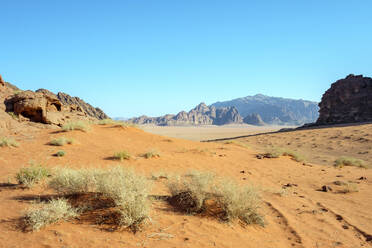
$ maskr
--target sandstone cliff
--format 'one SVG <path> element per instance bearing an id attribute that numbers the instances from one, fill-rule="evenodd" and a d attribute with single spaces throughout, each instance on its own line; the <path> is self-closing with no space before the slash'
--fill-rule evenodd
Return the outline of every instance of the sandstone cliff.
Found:
<path id="1" fill-rule="evenodd" d="M 372 121 L 372 78 L 364 77 L 361 75 L 356 76 L 351 74 L 344 79 L 339 80 L 331 85 L 331 88 L 325 92 L 319 105 L 320 109 L 320 115 L 317 121 L 317 124 L 326 124 L 349 123 Z"/>
<path id="2" fill-rule="evenodd" d="M 201 103 L 193 109 L 188 112 L 182 111 L 175 115 L 167 115 L 159 117 L 151 117 L 143 116 L 135 118 L 128 120 L 136 124 L 151 124 L 163 126 L 172 126 L 195 125 L 222 125 L 236 123 L 243 123 L 242 118 L 235 107 L 222 108 L 210 107 L 205 104 L 206 103 Z"/>

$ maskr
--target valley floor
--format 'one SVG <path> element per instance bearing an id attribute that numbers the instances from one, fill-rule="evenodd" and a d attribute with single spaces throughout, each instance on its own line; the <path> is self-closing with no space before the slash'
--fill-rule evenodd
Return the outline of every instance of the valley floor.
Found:
<path id="1" fill-rule="evenodd" d="M 315 142 L 320 148 L 314 151 L 314 156 L 323 156 L 323 146 L 341 147 L 345 150 L 353 150 L 357 143 L 355 135 L 363 135 L 369 145 L 370 126 L 360 128 L 354 126 L 346 135 L 342 129 L 338 137 L 351 136 L 343 142 L 334 143 L 330 131 L 304 131 L 276 134 L 272 136 L 258 136 L 235 142 L 221 142 L 203 143 L 173 138 L 147 133 L 140 129 L 109 126 L 93 126 L 90 132 L 73 131 L 68 133 L 61 133 L 54 130 L 42 130 L 31 135 L 21 135 L 14 136 L 21 145 L 17 148 L 0 148 L 1 175 L 0 180 L 0 247 L 194 247 L 253 247 L 272 248 L 305 247 L 309 248 L 320 247 L 372 247 L 372 170 L 353 167 L 336 168 L 327 163 L 299 163 L 286 156 L 273 159 L 257 159 L 256 145 L 260 141 L 268 143 L 291 143 L 304 147 Z M 151 221 L 142 231 L 135 234 L 126 230 L 113 231 L 90 221 L 76 220 L 50 225 L 37 232 L 22 232 L 19 227 L 19 220 L 32 202 L 52 193 L 40 184 L 32 189 L 22 189 L 15 183 L 14 176 L 22 166 L 27 166 L 30 161 L 37 161 L 50 168 L 61 166 L 76 168 L 108 168 L 118 164 L 127 167 L 132 167 L 137 171 L 146 175 L 150 180 L 152 173 L 164 172 L 169 173 L 180 173 L 192 170 L 211 171 L 220 176 L 233 178 L 243 185 L 248 184 L 256 185 L 262 193 L 263 204 L 260 212 L 265 216 L 267 225 L 263 227 L 254 225 L 245 227 L 238 223 L 225 224 L 215 219 L 178 213 L 164 201 L 156 200 L 152 201 Z M 51 140 L 62 136 L 74 138 L 76 143 L 62 148 L 67 153 L 64 157 L 53 157 L 60 148 L 47 145 Z M 164 185 L 168 179 L 154 180 L 153 195 L 160 196 L 170 195 Z M 126 150 L 133 156 L 129 161 L 120 162 L 109 159 L 114 152 Z M 335 185 L 335 180 L 356 186 L 357 192 L 345 193 L 343 186 Z M 145 159 L 139 155 L 154 149 L 160 153 L 160 158 Z M 368 151 L 363 158 L 371 162 L 371 151 L 368 147 L 360 152 Z M 330 186 L 332 191 L 325 192 L 319 191 L 324 186 Z M 240 143 L 247 143 L 249 147 Z"/>

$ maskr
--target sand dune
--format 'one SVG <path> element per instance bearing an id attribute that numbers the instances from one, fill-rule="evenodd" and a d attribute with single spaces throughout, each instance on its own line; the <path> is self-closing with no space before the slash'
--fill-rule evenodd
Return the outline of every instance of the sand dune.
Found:
<path id="1" fill-rule="evenodd" d="M 247 247 L 310 247 L 371 247 L 372 219 L 370 212 L 372 208 L 372 170 L 350 167 L 338 169 L 325 163 L 317 164 L 315 159 L 311 166 L 293 161 L 290 157 L 282 157 L 275 159 L 256 159 L 258 151 L 245 147 L 238 143 L 225 144 L 224 142 L 203 143 L 150 134 L 135 128 L 117 128 L 109 126 L 95 126 L 87 133 L 76 131 L 64 133 L 48 130 L 42 130 L 31 136 L 16 136 L 21 147 L 15 148 L 0 148 L 1 174 L 0 199 L 0 247 Z M 254 225 L 244 226 L 237 222 L 227 224 L 211 218 L 205 218 L 178 213 L 165 202 L 158 200 L 153 201 L 151 215 L 152 220 L 142 231 L 135 234 L 126 230 L 112 231 L 90 221 L 76 220 L 50 225 L 37 232 L 22 232 L 17 225 L 25 209 L 29 207 L 32 201 L 51 193 L 40 184 L 32 189 L 21 189 L 15 184 L 14 175 L 23 166 L 27 166 L 30 160 L 37 161 L 51 168 L 57 166 L 107 168 L 117 164 L 133 168 L 149 177 L 154 172 L 184 172 L 192 169 L 212 171 L 221 176 L 233 178 L 243 184 L 253 184 L 261 189 L 263 201 L 261 212 L 265 217 L 267 225 L 263 227 Z M 340 143 L 334 140 L 332 130 L 316 130 L 260 136 L 244 139 L 252 148 L 261 147 L 259 141 L 276 144 L 293 142 L 295 146 L 307 147 L 316 141 L 319 147 L 320 156 L 332 156 L 322 150 L 329 145 L 353 151 L 352 156 L 358 148 L 369 153 L 361 154 L 366 161 L 370 161 L 371 157 L 368 147 L 357 148 L 359 135 L 367 139 L 372 126 L 354 126 L 346 129 L 334 130 L 340 137 L 351 136 L 351 140 L 341 138 Z M 67 155 L 60 158 L 52 156 L 60 148 L 47 145 L 50 140 L 62 136 L 73 137 L 78 143 L 63 147 Z M 128 150 L 134 158 L 124 162 L 119 162 L 108 159 L 115 152 L 123 149 Z M 335 180 L 355 184 L 359 192 L 345 194 L 338 193 L 341 187 L 334 184 Z M 169 194 L 164 186 L 166 179 L 155 181 L 152 194 L 161 196 Z M 158 158 L 150 159 L 143 158 L 139 155 L 154 148 L 162 155 Z M 330 192 L 318 191 L 324 184 L 329 186 L 334 190 Z M 367 180 L 357 180 L 363 176 Z"/>

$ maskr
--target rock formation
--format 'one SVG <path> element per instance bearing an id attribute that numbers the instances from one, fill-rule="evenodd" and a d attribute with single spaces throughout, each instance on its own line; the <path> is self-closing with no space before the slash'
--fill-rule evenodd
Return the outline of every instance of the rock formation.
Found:
<path id="1" fill-rule="evenodd" d="M 331 88 L 325 92 L 319 105 L 320 109 L 320 115 L 317 121 L 317 124 L 326 124 L 349 123 L 372 121 L 372 78 L 364 77 L 361 75 L 356 76 L 351 74 L 344 79 L 339 80 L 331 85 Z"/>
<path id="2" fill-rule="evenodd" d="M 264 126 L 265 124 L 260 115 L 256 113 L 252 113 L 254 114 L 247 115 L 243 120 L 244 123 L 258 126 Z"/>
<path id="3" fill-rule="evenodd" d="M 130 121 L 136 124 L 151 124 L 163 126 L 172 126 L 195 125 L 222 125 L 236 123 L 243 123 L 242 118 L 235 107 L 222 108 L 210 107 L 205 104 L 206 103 L 201 103 L 189 112 L 182 111 L 175 115 L 167 115 L 159 117 L 151 117 L 143 116 L 136 118 L 130 119 Z"/>
<path id="4" fill-rule="evenodd" d="M 318 117 L 318 103 L 304 100 L 297 100 L 275 97 L 271 97 L 260 94 L 253 96 L 249 96 L 242 98 L 238 98 L 230 101 L 218 102 L 211 105 L 217 108 L 235 106 L 243 118 L 245 118 L 252 114 L 257 113 L 265 123 L 272 125 L 300 125 L 311 122 L 315 122 Z"/>

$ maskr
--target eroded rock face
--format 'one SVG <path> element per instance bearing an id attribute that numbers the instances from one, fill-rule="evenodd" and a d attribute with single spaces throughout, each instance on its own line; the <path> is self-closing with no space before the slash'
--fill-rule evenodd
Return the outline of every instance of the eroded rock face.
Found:
<path id="1" fill-rule="evenodd" d="M 320 109 L 319 111 L 320 115 L 317 121 L 317 124 L 326 124 L 349 123 L 372 121 L 372 78 L 361 76 L 350 75 L 343 79 L 339 80 L 331 85 L 331 88 L 325 92 L 319 105 Z"/>
<path id="2" fill-rule="evenodd" d="M 65 105 L 74 105 L 78 108 L 82 109 L 88 116 L 98 119 L 102 120 L 103 119 L 108 119 L 109 117 L 100 109 L 99 108 L 95 108 L 81 99 L 77 97 L 72 97 L 66 93 L 60 92 L 57 95 L 58 99 Z"/>
<path id="3" fill-rule="evenodd" d="M 189 112 L 182 111 L 175 115 L 167 115 L 159 117 L 151 117 L 143 116 L 136 118 L 131 119 L 130 121 L 136 124 L 151 124 L 163 126 L 172 126 L 195 125 L 222 125 L 236 123 L 241 123 L 243 122 L 242 118 L 235 107 L 220 108 L 212 107 L 207 106 L 205 103 L 201 103 Z"/>
<path id="4" fill-rule="evenodd" d="M 264 126 L 265 124 L 260 115 L 256 113 L 252 114 L 251 114 L 247 116 L 243 119 L 244 123 L 252 125 L 260 126 Z"/>

